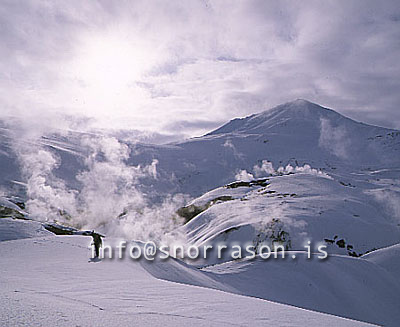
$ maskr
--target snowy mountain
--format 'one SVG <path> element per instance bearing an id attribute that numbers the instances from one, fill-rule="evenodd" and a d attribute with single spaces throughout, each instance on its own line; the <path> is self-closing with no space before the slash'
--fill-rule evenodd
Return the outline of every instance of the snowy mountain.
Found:
<path id="1" fill-rule="evenodd" d="M 154 145 L 125 142 L 96 133 L 60 131 L 31 135 L 14 123 L 2 124 L 0 134 L 0 215 L 0 249 L 3 259 L 1 278 L 8 287 L 1 292 L 1 301 L 15 300 L 15 306 L 7 307 L 0 313 L 9 316 L 9 325 L 23 324 L 26 316 L 16 317 L 25 310 L 16 303 L 34 308 L 36 322 L 61 309 L 59 324 L 70 325 L 72 311 L 84 304 L 91 313 L 89 318 L 80 309 L 77 320 L 98 319 L 95 313 L 100 310 L 106 322 L 113 320 L 143 322 L 144 317 L 153 324 L 160 322 L 203 325 L 244 324 L 265 325 L 266 321 L 279 325 L 360 325 L 356 322 L 297 309 L 289 305 L 380 325 L 395 326 L 400 318 L 397 308 L 400 298 L 398 241 L 400 237 L 400 132 L 353 121 L 334 111 L 303 100 L 297 100 L 245 118 L 233 120 L 204 136 L 164 145 Z M 197 246 L 224 244 L 282 244 L 289 252 L 286 260 L 232 259 L 228 252 L 219 260 L 213 250 L 207 260 L 152 262 L 107 261 L 86 263 L 88 238 L 74 236 L 54 236 L 40 223 L 54 221 L 70 227 L 92 229 L 105 233 L 109 243 L 116 237 L 145 241 L 150 237 L 167 236 Z M 156 294 L 159 287 L 164 287 L 163 299 L 174 302 L 177 293 L 187 300 L 178 303 L 175 309 L 146 294 Z M 100 289 L 93 292 L 91 274 L 96 274 L 93 265 L 99 270 Z M 325 245 L 330 258 L 320 262 L 316 257 L 320 245 Z M 211 298 L 228 304 L 218 306 L 221 316 L 206 301 Z M 304 247 L 310 240 L 314 259 L 306 260 Z M 23 280 L 25 264 L 33 271 L 34 280 Z M 76 284 L 61 273 L 65 270 L 77 276 Z M 116 276 L 115 288 L 106 284 L 108 276 Z M 46 309 L 38 310 L 35 300 L 46 301 Z M 282 321 L 283 314 L 291 315 L 291 319 Z M 164 280 L 188 285 L 178 285 L 154 279 Z M 255 314 L 258 308 L 268 315 Z M 39 264 L 45 256 L 45 267 Z M 55 289 L 66 294 L 56 295 Z"/>
<path id="2" fill-rule="evenodd" d="M 131 150 L 127 165 L 148 165 L 157 160 L 158 179 L 143 180 L 141 187 L 149 194 L 183 193 L 198 196 L 212 189 L 233 181 L 237 172 L 243 169 L 251 172 L 255 165 L 267 159 L 276 167 L 288 165 L 301 166 L 308 163 L 313 168 L 333 171 L 339 167 L 341 172 L 361 170 L 373 170 L 399 167 L 400 155 L 400 132 L 356 122 L 335 112 L 304 100 L 297 100 L 242 119 L 235 119 L 216 130 L 204 136 L 166 145 L 127 144 Z M 13 180 L 25 182 L 17 168 L 22 165 L 17 153 L 33 143 L 50 150 L 60 159 L 59 167 L 55 169 L 56 175 L 62 178 L 72 187 L 80 188 L 75 176 L 85 167 L 82 159 L 87 155 L 87 144 L 81 140 L 87 137 L 101 137 L 101 135 L 81 133 L 75 131 L 52 133 L 34 140 L 23 138 L 15 123 L 11 125 L 4 124 L 0 136 L 0 157 L 3 169 L 0 173 L 1 186 Z"/>
<path id="3" fill-rule="evenodd" d="M 194 195 L 199 195 L 211 189 L 231 182 L 239 170 L 244 169 L 251 172 L 254 165 L 259 164 L 264 160 L 268 160 L 276 167 L 288 165 L 301 166 L 308 163 L 313 168 L 334 171 L 339 165 L 342 172 L 365 169 L 370 170 L 399 167 L 400 159 L 400 135 L 399 131 L 358 123 L 335 112 L 304 100 L 297 100 L 242 119 L 236 119 L 216 130 L 204 136 L 164 147 L 141 145 L 134 146 L 135 156 L 131 157 L 132 163 L 149 162 L 156 157 L 159 161 L 158 169 L 164 177 L 174 176 L 173 183 L 167 187 Z"/>

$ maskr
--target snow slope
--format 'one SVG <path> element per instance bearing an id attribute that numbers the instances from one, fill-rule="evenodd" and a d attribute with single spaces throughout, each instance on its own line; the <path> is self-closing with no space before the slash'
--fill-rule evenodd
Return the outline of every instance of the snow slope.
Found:
<path id="1" fill-rule="evenodd" d="M 287 252 L 287 259 L 233 261 L 203 269 L 205 271 L 213 273 L 217 280 L 235 289 L 235 293 L 248 295 L 288 304 L 317 311 L 374 323 L 386 326 L 397 326 L 400 317 L 400 313 L 398 309 L 400 301 L 400 284 L 398 279 L 379 266 L 366 260 L 341 256 L 332 256 L 322 262 L 315 257 L 306 260 L 306 254 L 298 252 Z M 399 257 L 395 256 L 391 259 L 399 263 Z M 296 254 L 296 259 L 292 259 L 292 254 Z"/>
<path id="2" fill-rule="evenodd" d="M 278 228 L 286 233 L 288 249 L 303 250 L 307 241 L 311 241 L 316 252 L 318 244 L 326 244 L 328 253 L 360 255 L 368 251 L 397 243 L 400 238 L 400 227 L 398 221 L 372 194 L 383 187 L 370 182 L 371 176 L 368 172 L 356 177 L 344 177 L 333 174 L 331 179 L 308 173 L 296 173 L 288 175 L 268 177 L 264 186 L 221 187 L 207 193 L 191 202 L 191 204 L 200 208 L 214 199 L 226 199 L 218 201 L 189 221 L 184 227 L 190 242 L 199 246 L 207 244 L 246 242 L 254 243 L 263 240 L 274 231 L 277 235 Z M 351 182 L 351 187 L 346 185 Z"/>
<path id="3" fill-rule="evenodd" d="M 362 258 L 378 265 L 384 268 L 390 273 L 398 280 L 400 273 L 400 244 L 395 244 L 395 245 L 385 248 L 374 251 L 363 256 Z"/>
<path id="4" fill-rule="evenodd" d="M 105 260 L 95 263 L 88 263 L 88 238 L 76 236 L 63 237 L 44 237 L 3 242 L 0 243 L 0 321 L 4 327 L 29 325 L 42 326 L 130 326 L 134 325 L 151 326 L 175 326 L 180 325 L 207 326 L 263 326 L 270 324 L 281 326 L 366 326 L 367 324 L 257 299 L 189 285 L 184 285 L 156 279 L 145 270 L 139 262 Z"/>
<path id="5" fill-rule="evenodd" d="M 315 254 L 308 260 L 306 253 L 290 251 L 286 253 L 285 259 L 250 259 L 234 260 L 220 264 L 211 265 L 200 270 L 176 260 L 161 261 L 157 260 L 151 263 L 143 261 L 143 267 L 155 277 L 181 283 L 202 286 L 234 293 L 268 300 L 335 315 L 386 326 L 397 326 L 400 316 L 398 305 L 400 301 L 400 284 L 396 276 L 392 275 L 379 265 L 362 259 L 337 255 L 331 256 L 326 260 L 320 261 Z M 398 265 L 400 261 L 399 256 L 395 256 L 391 259 Z"/>
<path id="6" fill-rule="evenodd" d="M 0 242 L 10 240 L 14 240 L 18 239 L 35 237 L 40 236 L 51 235 L 39 222 L 17 219 L 15 217 L 23 218 L 26 213 L 21 210 L 18 206 L 4 198 L 0 196 Z"/>
<path id="7" fill-rule="evenodd" d="M 41 236 L 51 235 L 52 234 L 44 229 L 41 223 L 33 221 L 23 221 L 10 218 L 0 218 L 0 242 L 5 241 L 21 239 L 36 237 Z"/>

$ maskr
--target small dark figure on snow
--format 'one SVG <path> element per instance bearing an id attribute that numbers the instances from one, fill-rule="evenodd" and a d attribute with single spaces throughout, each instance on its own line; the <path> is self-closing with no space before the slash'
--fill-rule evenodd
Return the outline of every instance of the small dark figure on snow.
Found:
<path id="1" fill-rule="evenodd" d="M 104 237 L 103 235 L 96 233 L 93 230 L 90 234 L 91 237 L 92 235 L 93 240 L 93 244 L 95 248 L 95 258 L 98 258 L 99 256 L 100 247 L 102 246 L 102 237 Z"/>

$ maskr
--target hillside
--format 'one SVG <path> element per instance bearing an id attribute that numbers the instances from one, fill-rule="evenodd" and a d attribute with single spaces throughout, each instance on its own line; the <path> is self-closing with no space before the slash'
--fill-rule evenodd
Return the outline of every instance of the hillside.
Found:
<path id="1" fill-rule="evenodd" d="M 254 326 L 264 326 L 266 322 L 276 325 L 297 326 L 304 324 L 308 326 L 367 326 L 363 323 L 249 297 L 236 295 L 193 285 L 184 285 L 156 279 L 144 269 L 140 263 L 129 260 L 117 261 L 112 260 L 95 263 L 88 262 L 88 238 L 76 236 L 53 237 L 55 236 L 0 242 L 0 279 L 2 286 L 0 293 L 0 315 L 3 326 L 39 325 L 78 326 L 131 326 L 132 324 L 173 326 L 179 325 L 206 326 L 244 326 L 250 323 Z M 182 274 L 188 274 L 179 264 L 176 268 Z M 170 272 L 164 271 L 164 277 L 175 275 Z M 205 274 L 197 271 L 197 275 Z"/>
<path id="2" fill-rule="evenodd" d="M 334 111 L 303 100 L 297 100 L 248 117 L 234 120 L 201 137 L 164 145 L 154 145 L 124 142 L 105 135 L 75 131 L 54 131 L 34 137 L 15 122 L 3 124 L 0 134 L 0 223 L 1 279 L 7 287 L 0 294 L 2 303 L 12 300 L 15 305 L 2 307 L 10 325 L 24 323 L 30 316 L 25 308 L 32 308 L 34 321 L 43 321 L 56 315 L 60 325 L 85 324 L 89 320 L 109 322 L 145 321 L 202 325 L 243 324 L 264 325 L 267 320 L 270 324 L 309 325 L 359 325 L 355 322 L 295 308 L 289 305 L 371 323 L 395 326 L 400 318 L 397 312 L 400 290 L 398 279 L 400 226 L 400 132 L 356 122 Z M 198 246 L 214 245 L 206 259 L 145 262 L 115 261 L 87 262 L 89 240 L 73 230 L 95 229 L 107 236 L 107 243 L 123 238 L 139 244 L 148 240 Z M 286 260 L 232 259 L 229 251 L 217 259 L 215 248 L 219 243 L 252 245 L 258 250 L 263 245 L 281 244 L 288 252 Z M 53 236 L 42 222 L 62 224 L 55 227 L 75 236 Z M 318 246 L 325 246 L 329 257 L 322 262 L 318 258 Z M 305 260 L 305 246 L 311 242 L 312 259 Z M 211 297 L 218 310 L 207 303 Z M 156 295 L 160 288 L 164 290 L 160 299 Z M 24 278 L 26 268 L 31 279 Z M 75 278 L 64 276 L 65 270 Z M 285 313 L 292 317 L 284 322 Z M 46 304 L 39 308 L 36 301 Z"/>

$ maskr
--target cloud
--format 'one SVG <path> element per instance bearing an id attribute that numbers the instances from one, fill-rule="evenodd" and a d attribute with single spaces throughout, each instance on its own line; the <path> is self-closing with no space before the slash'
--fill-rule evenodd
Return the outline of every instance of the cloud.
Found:
<path id="1" fill-rule="evenodd" d="M 262 160 L 261 165 L 254 165 L 253 170 L 255 177 L 262 177 L 278 175 L 289 174 L 297 173 L 306 174 L 317 176 L 329 179 L 332 179 L 332 177 L 325 173 L 319 170 L 313 168 L 312 169 L 310 165 L 306 164 L 302 166 L 296 166 L 294 167 L 289 164 L 285 167 L 281 166 L 275 170 L 272 163 L 266 160 Z"/>
<path id="2" fill-rule="evenodd" d="M 306 164 L 303 166 L 296 166 L 294 167 L 289 164 L 285 167 L 279 167 L 276 172 L 279 174 L 283 174 L 298 173 L 307 174 L 325 178 L 330 179 L 332 180 L 333 178 L 327 174 L 319 170 L 313 168 L 312 169 L 310 165 Z"/>
<path id="3" fill-rule="evenodd" d="M 203 119 L 195 119 L 191 120 L 187 120 L 175 121 L 166 124 L 162 127 L 165 131 L 169 133 L 174 133 L 176 136 L 177 130 L 183 133 L 187 136 L 200 135 L 206 131 L 215 129 L 225 123 L 225 121 L 201 120 Z"/>
<path id="4" fill-rule="evenodd" d="M 231 151 L 236 159 L 241 160 L 245 157 L 244 156 L 243 153 L 239 152 L 234 145 L 231 140 L 232 139 L 227 139 L 222 146 L 229 151 Z"/>
<path id="5" fill-rule="evenodd" d="M 383 207 L 384 211 L 386 211 L 392 219 L 393 221 L 398 222 L 400 221 L 400 188 L 397 181 L 393 180 L 389 180 L 391 185 L 387 185 L 387 188 L 379 188 L 368 191 L 367 194 L 371 194 Z"/>
<path id="6" fill-rule="evenodd" d="M 348 158 L 348 153 L 350 145 L 350 138 L 348 133 L 344 125 L 332 126 L 329 120 L 322 118 L 320 120 L 320 129 L 319 146 L 331 152 L 338 157 L 345 159 Z"/>
<path id="7" fill-rule="evenodd" d="M 247 115 L 296 98 L 304 98 L 338 110 L 342 113 L 367 122 L 400 128 L 400 96 L 398 90 L 400 86 L 400 44 L 400 8 L 395 0 L 382 3 L 370 1 L 352 1 L 344 3 L 333 1 L 298 3 L 288 2 L 244 1 L 231 6 L 229 1 L 186 1 L 182 2 L 148 1 L 121 1 L 115 2 L 97 1 L 39 2 L 33 1 L 3 1 L 0 5 L 0 52 L 2 59 L 0 66 L 0 116 L 37 117 L 47 118 L 61 114 L 68 116 L 80 115 L 92 118 L 92 127 L 134 129 L 171 135 L 170 126 L 186 126 L 188 121 L 198 122 L 197 126 L 191 126 L 189 135 L 198 135 L 210 130 L 212 121 L 221 122 L 239 116 Z M 54 119 L 45 123 L 52 124 Z"/>
<path id="8" fill-rule="evenodd" d="M 262 160 L 262 162 L 260 166 L 256 165 L 254 165 L 253 170 L 256 177 L 260 177 L 265 176 L 272 175 L 276 173 L 272 163 L 266 160 Z"/>
<path id="9" fill-rule="evenodd" d="M 250 182 L 250 181 L 254 180 L 254 176 L 250 173 L 249 173 L 245 170 L 241 170 L 235 175 L 235 179 L 238 181 Z"/>
<path id="10" fill-rule="evenodd" d="M 83 153 L 83 168 L 74 176 L 80 186 L 75 189 L 70 187 L 61 179 L 57 178 L 55 172 L 62 160 L 50 148 L 43 146 L 34 138 L 26 138 L 21 142 L 12 145 L 21 167 L 26 185 L 26 210 L 32 218 L 39 221 L 58 222 L 81 229 L 97 229 L 105 233 L 109 236 L 124 237 L 130 239 L 164 241 L 172 240 L 171 232 L 180 239 L 185 239 L 176 228 L 184 224 L 181 218 L 176 215 L 176 210 L 187 202 L 188 196 L 178 194 L 165 196 L 160 203 L 151 203 L 147 196 L 139 190 L 138 185 L 145 179 L 158 179 L 157 166 L 158 160 L 154 159 L 151 164 L 143 166 L 133 166 L 125 164 L 130 152 L 129 146 L 112 137 L 90 135 L 81 137 L 79 145 Z"/>

